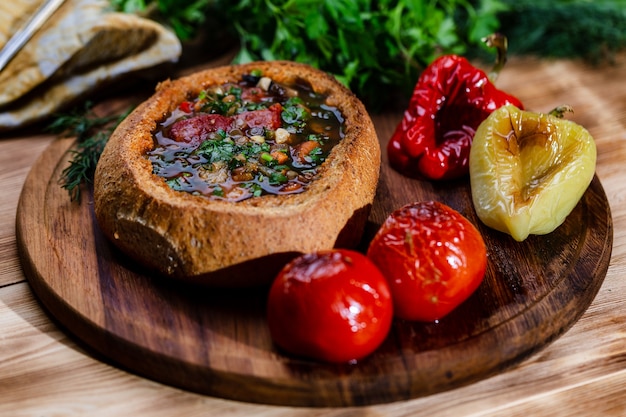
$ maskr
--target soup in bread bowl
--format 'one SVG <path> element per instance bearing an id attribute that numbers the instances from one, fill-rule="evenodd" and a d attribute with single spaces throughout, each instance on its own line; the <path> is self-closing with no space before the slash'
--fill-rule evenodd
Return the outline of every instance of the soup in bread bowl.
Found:
<path id="1" fill-rule="evenodd" d="M 337 247 L 353 247 L 359 243 L 375 196 L 381 162 L 380 147 L 373 124 L 364 106 L 356 96 L 330 75 L 305 64 L 282 61 L 267 61 L 209 69 L 178 79 L 159 83 L 153 96 L 137 107 L 114 131 L 99 160 L 94 178 L 94 199 L 96 219 L 106 237 L 126 255 L 144 267 L 170 277 L 217 286 L 250 286 L 269 282 L 285 263 L 298 254 Z"/>

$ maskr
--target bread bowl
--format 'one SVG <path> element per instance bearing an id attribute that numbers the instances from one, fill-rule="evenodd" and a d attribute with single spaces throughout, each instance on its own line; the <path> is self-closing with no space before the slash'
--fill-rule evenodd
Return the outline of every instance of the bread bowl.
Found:
<path id="1" fill-rule="evenodd" d="M 176 279 L 218 286 L 249 286 L 267 283 L 287 261 L 298 254 L 335 247 L 353 247 L 360 241 L 375 194 L 380 170 L 380 147 L 373 124 L 363 104 L 332 76 L 304 64 L 282 61 L 266 61 L 210 69 L 159 84 L 154 95 L 140 105 L 119 125 L 110 138 L 97 165 L 94 183 L 94 203 L 96 219 L 104 235 L 128 257 L 148 269 Z M 222 87 L 249 80 L 250 73 L 288 89 L 290 96 L 309 85 L 316 97 L 325 96 L 325 106 L 337 115 L 342 130 L 341 136 L 315 168 L 307 183 L 297 192 L 254 195 L 240 201 L 212 196 L 214 192 L 182 191 L 172 188 L 174 182 L 164 177 L 154 156 L 161 136 L 173 136 L 172 120 L 184 103 L 195 103 L 194 110 L 203 110 L 178 120 L 189 120 L 207 111 L 198 104 L 208 91 L 224 93 Z M 204 142 L 178 128 L 189 137 L 175 142 Z M 216 131 L 221 135 L 233 125 Z"/>

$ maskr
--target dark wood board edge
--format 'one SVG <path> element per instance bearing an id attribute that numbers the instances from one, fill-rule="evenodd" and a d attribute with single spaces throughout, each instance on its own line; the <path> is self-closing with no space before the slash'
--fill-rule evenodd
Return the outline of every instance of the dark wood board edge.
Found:
<path id="1" fill-rule="evenodd" d="M 361 405 L 402 400 L 464 385 L 476 381 L 471 377 L 460 377 L 446 387 L 433 387 L 432 392 L 424 392 L 423 388 L 414 386 L 405 373 L 390 375 L 401 381 L 392 396 L 376 395 L 381 385 L 375 381 L 359 381 L 358 387 L 346 380 L 354 396 L 332 395 L 342 391 L 334 380 L 318 381 L 324 387 L 314 386 L 304 387 L 297 393 L 288 398 L 277 394 L 286 389 L 280 380 L 268 387 L 266 380 L 251 384 L 246 375 L 241 380 L 234 375 L 214 373 L 207 375 L 207 370 L 200 368 L 181 373 L 177 381 L 165 380 L 154 374 L 152 360 L 146 360 L 149 355 L 162 366 L 171 367 L 173 371 L 180 366 L 176 361 L 168 365 L 169 358 L 163 358 L 153 352 L 146 352 L 112 334 L 102 331 L 55 294 L 46 284 L 43 271 L 38 270 L 30 252 L 32 241 L 24 232 L 24 223 L 33 220 L 24 214 L 29 211 L 19 209 L 25 204 L 22 196 L 18 205 L 17 227 L 18 249 L 25 273 L 34 291 L 51 314 L 67 327 L 72 334 L 81 334 L 80 339 L 103 355 L 110 357 L 110 349 L 121 352 L 119 357 L 111 358 L 118 364 L 141 375 L 197 392 L 238 400 L 285 405 L 308 406 L 332 406 Z M 594 298 L 602 282 L 602 279 L 584 283 L 577 283 L 577 295 L 569 301 L 586 307 L 576 309 L 579 314 L 571 315 L 569 309 L 557 311 L 544 311 L 542 306 L 534 306 L 541 311 L 533 312 L 531 307 L 523 317 L 519 316 L 501 326 L 515 326 L 515 320 L 538 322 L 533 337 L 536 343 L 531 343 L 526 349 L 508 354 L 509 358 L 493 366 L 478 379 L 484 378 L 507 369 L 542 348 L 562 334 L 574 324 Z M 611 253 L 613 232 L 610 211 L 607 205 L 605 222 L 606 230 L 600 234 L 604 236 L 604 242 L 597 256 L 598 263 L 593 274 L 604 276 L 608 267 Z M 32 187 L 44 198 L 47 181 L 42 188 L 42 178 L 52 178 L 52 172 L 44 170 L 46 163 L 36 163 L 24 186 Z M 54 142 L 41 158 L 60 158 L 71 144 L 66 140 Z M 597 202 L 606 201 L 606 197 L 599 181 L 596 177 L 585 197 Z M 542 322 L 541 318 L 547 313 L 553 314 L 556 320 L 558 314 L 567 315 L 557 329 L 551 328 L 551 322 Z M 553 297 L 562 297 L 568 286 L 549 295 Z M 410 368 L 410 358 L 400 358 L 406 368 Z M 321 387 L 328 395 L 319 395 Z M 569 285 L 569 282 L 561 281 L 561 285 Z M 463 343 L 471 345 L 471 340 Z M 541 339 L 547 335 L 549 339 Z"/>

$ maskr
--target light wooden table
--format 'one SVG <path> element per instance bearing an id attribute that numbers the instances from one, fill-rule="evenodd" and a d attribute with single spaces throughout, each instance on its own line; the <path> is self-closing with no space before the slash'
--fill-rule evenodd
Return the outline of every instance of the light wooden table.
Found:
<path id="1" fill-rule="evenodd" d="M 545 111 L 564 103 L 572 105 L 576 112 L 571 119 L 587 127 L 595 138 L 598 146 L 597 173 L 606 191 L 613 215 L 614 239 L 612 259 L 604 282 L 596 298 L 582 318 L 563 336 L 522 364 L 502 374 L 462 388 L 408 401 L 357 408 L 303 409 L 243 403 L 194 394 L 148 380 L 108 364 L 105 358 L 97 357 L 59 327 L 37 302 L 21 269 L 16 247 L 15 230 L 16 208 L 22 185 L 32 165 L 54 138 L 47 134 L 0 133 L 0 416 L 205 416 L 313 416 L 336 417 L 359 416 L 515 416 L 626 415 L 626 234 L 626 55 L 618 56 L 616 66 L 596 68 L 574 61 L 542 61 L 526 58 L 512 59 L 498 81 L 498 86 L 519 97 L 530 110 Z M 373 119 L 380 124 L 387 115 L 376 115 Z"/>

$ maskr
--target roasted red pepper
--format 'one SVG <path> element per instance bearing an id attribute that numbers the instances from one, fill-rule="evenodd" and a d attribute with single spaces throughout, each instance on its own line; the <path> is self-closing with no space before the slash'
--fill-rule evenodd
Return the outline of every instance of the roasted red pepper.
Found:
<path id="1" fill-rule="evenodd" d="M 495 110 L 507 104 L 512 104 L 521 109 L 523 104 L 516 98 L 496 88 L 492 82 L 505 61 L 506 39 L 499 35 L 493 35 L 487 39 L 487 44 L 498 48 L 498 59 L 490 78 L 485 72 L 473 66 L 467 59 L 454 55 L 446 55 L 437 59 L 423 71 L 414 89 L 409 105 L 388 144 L 388 156 L 391 167 L 408 176 L 439 180 L 458 178 L 468 174 L 470 148 L 476 128 Z"/>

